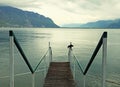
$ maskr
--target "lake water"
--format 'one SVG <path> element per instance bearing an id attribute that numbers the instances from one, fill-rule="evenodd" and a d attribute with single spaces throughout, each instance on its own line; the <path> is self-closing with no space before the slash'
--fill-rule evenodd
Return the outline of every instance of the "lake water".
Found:
<path id="1" fill-rule="evenodd" d="M 13 29 L 11 28 L 1 28 L 0 31 L 0 87 L 9 87 L 9 77 L 4 78 L 4 76 L 9 76 L 9 35 L 8 31 L 11 30 L 13 30 L 18 40 L 33 68 L 35 68 L 36 64 L 37 64 L 41 57 L 48 49 L 48 44 L 50 41 L 53 52 L 53 61 L 68 61 L 67 54 L 68 56 L 68 51 L 67 47 L 70 43 L 71 41 L 74 46 L 73 49 L 74 53 L 79 60 L 79 61 L 84 69 L 86 66 L 86 65 L 91 57 L 94 50 L 103 32 L 106 31 L 108 32 L 107 52 L 107 80 L 109 80 L 109 82 L 107 82 L 107 87 L 120 87 L 120 30 L 118 29 L 67 29 L 59 28 L 57 29 L 47 28 L 48 29 L 44 28 L 18 28 Z M 30 72 L 23 60 L 15 46 L 15 74 Z M 102 49 L 101 49 L 96 57 L 96 58 L 89 71 L 88 74 L 99 76 L 101 76 L 101 69 Z M 29 84 L 26 83 L 32 83 L 26 79 L 31 79 L 31 77 L 26 75 L 27 76 L 16 77 L 15 83 L 15 87 L 33 87 Z M 98 82 L 92 81 L 91 84 L 86 84 L 89 85 L 85 87 L 101 87 L 98 85 L 93 85 L 95 86 L 91 85 Z M 39 81 L 36 83 L 36 87 L 40 86 L 40 82 Z M 42 76 L 42 74 L 39 74 L 39 76 Z M 37 76 L 36 79 L 37 81 Z"/>

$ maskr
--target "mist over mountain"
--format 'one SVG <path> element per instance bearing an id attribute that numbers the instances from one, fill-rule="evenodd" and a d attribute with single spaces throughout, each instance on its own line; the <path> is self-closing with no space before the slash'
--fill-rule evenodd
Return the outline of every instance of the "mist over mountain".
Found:
<path id="1" fill-rule="evenodd" d="M 116 19 L 114 20 L 102 20 L 94 22 L 90 22 L 83 24 L 77 24 L 79 23 L 75 24 L 66 24 L 61 27 L 72 27 L 85 28 L 120 28 L 120 19 Z"/>
<path id="2" fill-rule="evenodd" d="M 55 24 L 52 20 L 52 19 L 49 18 L 44 16 L 37 13 L 32 12 L 28 11 L 24 11 L 20 9 L 8 6 L 0 6 L 0 27 L 40 27 L 45 28 L 43 27 L 48 28 L 58 28 L 59 26 Z"/>

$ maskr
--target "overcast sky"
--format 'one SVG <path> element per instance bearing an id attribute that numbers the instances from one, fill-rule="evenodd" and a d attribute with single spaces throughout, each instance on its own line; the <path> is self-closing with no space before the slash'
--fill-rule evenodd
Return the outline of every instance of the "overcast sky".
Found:
<path id="1" fill-rule="evenodd" d="M 33 11 L 43 15 L 47 17 L 53 18 L 52 19 L 55 23 L 59 25 L 73 23 L 84 23 L 92 21 L 102 20 L 113 19 L 120 18 L 120 0 L 0 0 L 0 5 L 7 5 L 12 6 L 25 10 Z"/>

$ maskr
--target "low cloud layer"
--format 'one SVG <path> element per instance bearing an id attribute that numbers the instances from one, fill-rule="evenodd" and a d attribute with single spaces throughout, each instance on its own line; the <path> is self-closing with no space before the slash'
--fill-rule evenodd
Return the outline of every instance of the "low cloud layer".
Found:
<path id="1" fill-rule="evenodd" d="M 7 5 L 12 6 L 23 9 L 23 10 L 27 10 L 36 12 L 44 15 L 53 19 L 55 23 L 59 24 L 76 23 L 83 23 L 91 21 L 102 20 L 113 19 L 120 18 L 120 1 L 118 0 L 0 0 L 0 5 Z"/>

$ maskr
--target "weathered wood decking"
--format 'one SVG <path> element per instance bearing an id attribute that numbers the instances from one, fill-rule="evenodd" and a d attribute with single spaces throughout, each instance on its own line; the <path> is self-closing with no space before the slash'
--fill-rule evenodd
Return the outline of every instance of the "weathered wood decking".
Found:
<path id="1" fill-rule="evenodd" d="M 49 67 L 47 75 L 45 79 L 44 87 L 75 87 L 75 85 L 72 74 L 70 68 L 70 63 L 68 62 L 51 62 L 50 67 Z"/>

